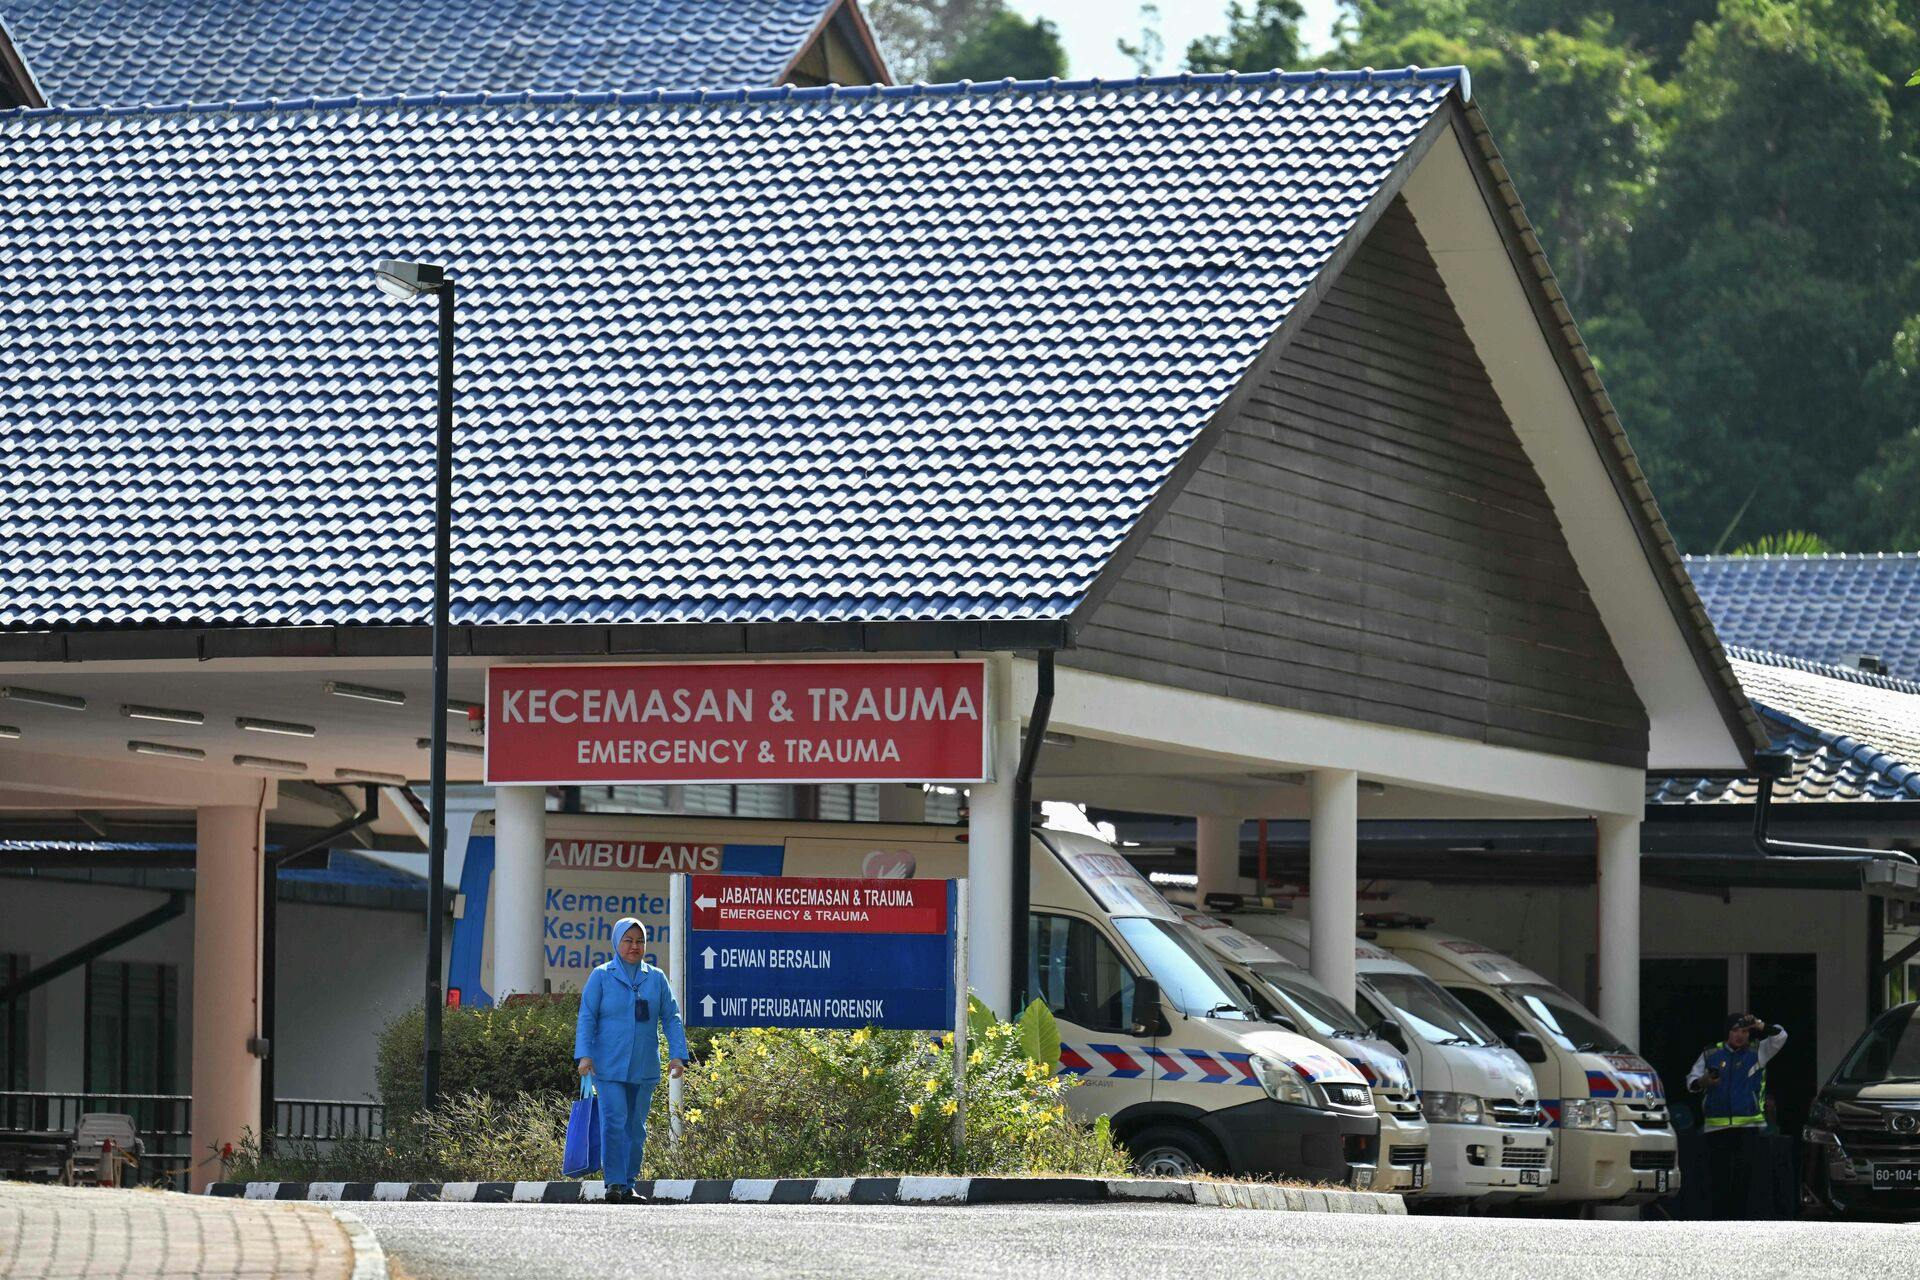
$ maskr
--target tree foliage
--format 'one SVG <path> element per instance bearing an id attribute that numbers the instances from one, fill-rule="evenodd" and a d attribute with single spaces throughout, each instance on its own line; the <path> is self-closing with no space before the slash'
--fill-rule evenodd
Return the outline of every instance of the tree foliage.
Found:
<path id="1" fill-rule="evenodd" d="M 1043 18 L 1028 20 L 1006 10 L 992 14 L 948 56 L 933 64 L 931 75 L 935 81 L 1018 79 L 1042 79 L 1065 75 L 1066 59 L 1055 25 Z"/>
<path id="2" fill-rule="evenodd" d="M 1257 71 L 1298 67 L 1303 57 L 1298 31 L 1304 12 L 1299 0 L 1253 0 L 1251 8 L 1237 0 L 1231 0 L 1226 9 L 1227 29 L 1223 34 L 1195 40 L 1189 47 L 1186 66 L 1197 73 L 1237 70 Z"/>
<path id="3" fill-rule="evenodd" d="M 1065 74 L 1067 62 L 1054 25 L 1043 19 L 1027 20 L 1011 10 L 1003 0 L 869 0 L 862 8 L 897 80 L 901 82 L 999 79 L 1008 76 L 1042 79 Z"/>
<path id="4" fill-rule="evenodd" d="M 1913 8 L 1896 0 L 1349 0 L 1338 50 L 1315 61 L 1377 66 L 1463 64 L 1610 391 L 1680 541 L 1690 551 L 1809 528 L 1837 546 L 1862 549 L 1920 544 L 1920 350 L 1920 97 L 1904 86 L 1920 55 Z"/>

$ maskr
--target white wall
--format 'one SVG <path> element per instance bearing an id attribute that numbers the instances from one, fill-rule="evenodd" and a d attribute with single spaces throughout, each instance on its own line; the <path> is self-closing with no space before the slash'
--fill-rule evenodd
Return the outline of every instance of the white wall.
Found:
<path id="1" fill-rule="evenodd" d="M 374 1072 L 377 1030 L 396 1013 L 420 1001 L 424 984 L 425 922 L 420 914 L 283 902 L 279 908 L 280 965 L 275 1054 L 276 1091 L 280 1096 L 355 1100 L 376 1096 Z M 0 951 L 28 954 L 30 965 L 40 965 L 164 903 L 162 892 L 46 880 L 0 879 Z M 30 1088 L 56 1092 L 79 1092 L 84 1086 L 84 971 L 76 970 L 33 992 L 29 1012 Z M 171 964 L 180 971 L 177 1091 L 186 1092 L 191 1042 L 193 897 L 184 915 L 114 950 L 103 959 Z"/>
<path id="2" fill-rule="evenodd" d="M 378 1097 L 374 1074 L 378 1030 L 397 1014 L 420 1003 L 424 990 L 425 919 L 420 914 L 281 902 L 279 913 L 279 971 L 274 1086 L 279 1097 L 354 1099 Z"/>

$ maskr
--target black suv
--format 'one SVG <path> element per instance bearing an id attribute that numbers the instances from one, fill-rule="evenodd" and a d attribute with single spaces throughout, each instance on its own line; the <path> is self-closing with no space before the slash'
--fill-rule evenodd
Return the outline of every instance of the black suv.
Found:
<path id="1" fill-rule="evenodd" d="M 1809 1150 L 1807 1181 L 1812 1196 L 1836 1214 L 1920 1218 L 1920 1001 L 1896 1007 L 1877 1018 L 1851 1049 L 1813 1103 L 1803 1135 Z"/>

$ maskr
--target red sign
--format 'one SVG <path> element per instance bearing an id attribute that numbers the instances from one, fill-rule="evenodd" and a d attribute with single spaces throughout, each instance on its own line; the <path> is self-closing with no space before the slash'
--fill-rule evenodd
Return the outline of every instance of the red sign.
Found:
<path id="1" fill-rule="evenodd" d="M 775 932 L 825 932 L 895 934 L 944 934 L 947 930 L 948 886 L 945 880 L 913 879 L 808 878 L 723 875 L 696 875 L 689 877 L 693 929 Z"/>
<path id="2" fill-rule="evenodd" d="M 984 662 L 976 660 L 921 661 L 768 662 L 496 667 L 488 669 L 485 779 L 488 784 L 568 785 L 653 783 L 972 782 L 988 779 Z"/>

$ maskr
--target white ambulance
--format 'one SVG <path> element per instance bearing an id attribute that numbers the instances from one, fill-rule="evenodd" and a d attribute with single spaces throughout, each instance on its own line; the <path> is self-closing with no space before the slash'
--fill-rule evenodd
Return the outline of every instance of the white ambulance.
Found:
<path id="1" fill-rule="evenodd" d="M 1576 999 L 1514 959 L 1469 939 L 1428 929 L 1422 917 L 1362 916 L 1363 935 L 1424 971 L 1531 1062 L 1544 1108 L 1559 1130 L 1554 1180 L 1547 1199 L 1631 1204 L 1652 1200 L 1678 1188 L 1677 1144 L 1657 1071 Z"/>
<path id="2" fill-rule="evenodd" d="M 1356 937 L 1357 1010 L 1377 1033 L 1408 1055 L 1429 1129 L 1429 1195 L 1505 1204 L 1543 1196 L 1551 1182 L 1554 1135 L 1538 1105 L 1535 1083 L 1526 1063 L 1455 999 L 1414 966 Z M 1304 967 L 1309 961 L 1307 922 L 1274 912 L 1223 913 L 1231 922 Z"/>
<path id="3" fill-rule="evenodd" d="M 1062 1070 L 1081 1077 L 1068 1102 L 1084 1118 L 1106 1114 L 1142 1171 L 1167 1176 L 1206 1170 L 1371 1188 L 1375 1177 L 1379 1126 L 1368 1084 L 1345 1058 L 1259 1018 L 1191 926 L 1124 858 L 1096 838 L 1049 830 L 1036 834 L 1032 856 L 1028 991 L 1046 1002 L 1060 1023 Z M 545 894 L 547 979 L 552 991 L 580 987 L 590 969 L 608 958 L 610 926 L 621 916 L 637 916 L 649 929 L 649 962 L 668 964 L 668 878 L 671 873 L 957 878 L 966 876 L 966 833 L 953 827 L 686 817 L 548 814 Z M 466 1003 L 489 1003 L 493 815 L 478 814 L 464 854 L 448 981 Z M 1005 929 L 1005 923 L 975 919 L 969 929 Z"/>
<path id="4" fill-rule="evenodd" d="M 1345 1057 L 1368 1082 L 1380 1120 L 1381 1159 L 1374 1188 L 1414 1195 L 1426 1187 L 1429 1134 L 1407 1059 L 1390 1044 L 1367 1035 L 1363 1020 L 1329 992 L 1309 972 L 1256 939 L 1216 917 L 1192 910 L 1181 915 L 1217 954 L 1244 994 L 1268 1020 L 1297 1032 Z"/>

